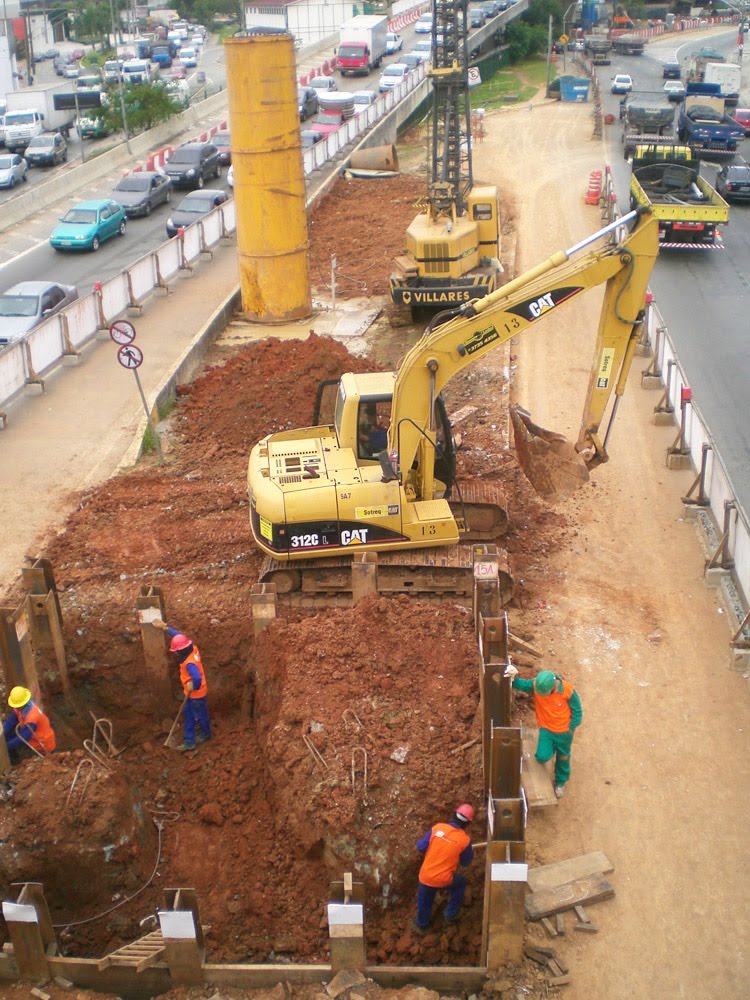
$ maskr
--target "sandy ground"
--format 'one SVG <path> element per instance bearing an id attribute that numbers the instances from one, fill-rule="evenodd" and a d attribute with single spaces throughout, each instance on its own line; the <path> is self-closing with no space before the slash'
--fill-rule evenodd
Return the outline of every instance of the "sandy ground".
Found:
<path id="1" fill-rule="evenodd" d="M 611 462 L 594 473 L 593 480 L 564 510 L 577 526 L 568 545 L 539 561 L 538 571 L 555 583 L 544 606 L 521 614 L 525 626 L 546 636 L 546 665 L 576 681 L 584 707 L 584 723 L 576 738 L 570 789 L 556 811 L 531 819 L 529 837 L 551 860 L 603 849 L 615 866 L 616 899 L 590 909 L 602 932 L 597 937 L 564 942 L 574 975 L 568 998 L 620 1000 L 650 996 L 712 1000 L 747 995 L 748 960 L 742 932 L 749 916 L 743 830 L 747 814 L 745 795 L 750 769 L 746 748 L 750 718 L 746 680 L 728 669 L 729 624 L 716 594 L 703 583 L 703 555 L 693 524 L 685 520 L 680 500 L 693 475 L 666 470 L 665 455 L 674 431 L 652 424 L 655 395 L 639 388 L 646 359 L 636 359 L 610 446 Z M 476 177 L 497 180 L 519 219 L 519 269 L 524 269 L 600 227 L 599 211 L 583 206 L 589 171 L 603 166 L 604 149 L 591 135 L 590 111 L 587 107 L 553 105 L 494 117 L 476 157 Z M 513 348 L 518 362 L 515 394 L 541 424 L 576 436 L 601 296 L 593 293 L 537 328 Z"/>

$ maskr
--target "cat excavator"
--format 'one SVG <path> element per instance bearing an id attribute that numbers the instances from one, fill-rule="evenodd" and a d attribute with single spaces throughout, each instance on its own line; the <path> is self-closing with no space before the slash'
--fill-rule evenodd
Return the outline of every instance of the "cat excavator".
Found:
<path id="1" fill-rule="evenodd" d="M 508 522 L 500 496 L 457 481 L 454 444 L 441 390 L 462 370 L 588 290 L 606 285 L 580 432 L 574 445 L 555 433 L 536 426 L 526 412 L 515 407 L 512 416 L 518 459 L 530 480 L 546 497 L 565 496 L 587 480 L 589 471 L 608 459 L 607 440 L 631 365 L 643 317 L 648 282 L 658 251 L 658 219 L 636 210 L 566 250 L 561 251 L 489 295 L 437 314 L 395 372 L 349 373 L 319 389 L 312 427 L 269 434 L 252 449 L 248 467 L 251 530 L 256 544 L 267 554 L 260 581 L 273 581 L 281 595 L 299 590 L 325 595 L 351 590 L 351 556 L 356 551 L 378 551 L 378 588 L 390 592 L 469 594 L 472 586 L 472 551 L 459 542 L 496 539 Z M 597 250 L 591 245 L 606 240 Z"/>

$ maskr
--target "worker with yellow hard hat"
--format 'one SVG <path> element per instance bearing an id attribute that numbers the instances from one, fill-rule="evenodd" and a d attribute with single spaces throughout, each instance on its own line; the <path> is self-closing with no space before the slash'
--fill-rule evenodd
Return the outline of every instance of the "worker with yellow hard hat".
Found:
<path id="1" fill-rule="evenodd" d="M 12 763 L 17 763 L 24 752 L 28 752 L 29 748 L 42 754 L 54 752 L 56 745 L 55 733 L 47 716 L 32 699 L 31 693 L 26 687 L 14 686 L 9 694 L 8 703 L 12 711 L 3 722 L 3 733 Z"/>

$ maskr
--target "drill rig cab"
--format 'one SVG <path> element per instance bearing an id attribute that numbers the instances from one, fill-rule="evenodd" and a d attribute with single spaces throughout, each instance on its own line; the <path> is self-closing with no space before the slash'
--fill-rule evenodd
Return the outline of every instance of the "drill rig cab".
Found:
<path id="1" fill-rule="evenodd" d="M 409 306 L 414 314 L 421 309 L 442 309 L 485 296 L 495 289 L 500 271 L 499 256 L 498 190 L 492 186 L 475 187 L 473 178 L 471 121 L 469 98 L 467 48 L 467 4 L 461 0 L 435 0 L 432 27 L 432 66 L 433 102 L 431 120 L 431 178 L 424 210 L 413 220 L 406 233 L 406 253 L 396 258 L 389 282 L 393 303 Z"/>

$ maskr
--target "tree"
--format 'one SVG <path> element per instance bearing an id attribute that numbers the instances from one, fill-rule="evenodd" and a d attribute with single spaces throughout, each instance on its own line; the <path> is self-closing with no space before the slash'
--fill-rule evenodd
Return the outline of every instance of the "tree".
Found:
<path id="1" fill-rule="evenodd" d="M 143 83 L 123 86 L 123 101 L 128 124 L 128 133 L 133 134 L 147 130 L 179 113 L 183 110 L 181 104 L 171 96 L 163 84 Z M 124 126 L 118 85 L 108 87 L 106 104 L 99 113 L 106 124 L 112 131 L 124 131 Z"/>
<path id="2" fill-rule="evenodd" d="M 515 20 L 508 24 L 505 33 L 505 41 L 508 47 L 508 56 L 511 63 L 517 62 L 547 49 L 547 28 L 540 25 L 529 25 L 521 18 Z"/>
<path id="3" fill-rule="evenodd" d="M 522 20 L 528 25 L 541 26 L 547 30 L 550 14 L 553 19 L 553 32 L 556 36 L 562 31 L 563 11 L 561 3 L 557 0 L 532 0 L 529 6 L 522 16 Z"/>

